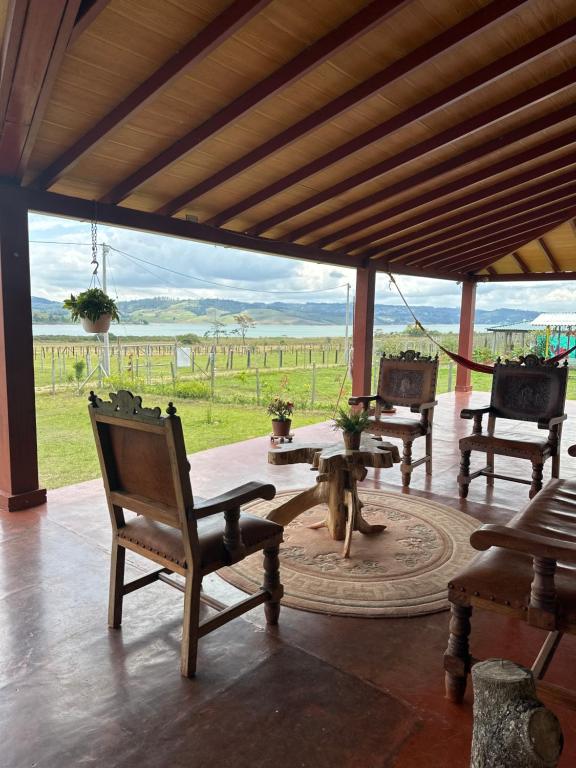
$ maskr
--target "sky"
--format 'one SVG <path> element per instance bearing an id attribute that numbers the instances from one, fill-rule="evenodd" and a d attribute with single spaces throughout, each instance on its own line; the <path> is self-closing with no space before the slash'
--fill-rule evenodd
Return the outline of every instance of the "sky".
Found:
<path id="1" fill-rule="evenodd" d="M 119 300 L 163 296 L 185 299 L 212 297 L 251 301 L 345 301 L 347 282 L 354 286 L 354 270 L 261 254 L 112 227 L 99 224 L 97 232 L 98 245 L 105 243 L 112 247 L 108 263 L 108 293 Z M 58 301 L 89 286 L 92 271 L 90 223 L 35 214 L 29 214 L 32 295 Z M 572 281 L 553 282 L 478 284 L 477 307 L 482 309 L 513 308 L 540 311 L 574 311 L 576 287 Z M 410 304 L 443 307 L 458 307 L 460 299 L 460 287 L 451 281 L 399 276 L 397 282 Z M 377 277 L 377 303 L 398 304 L 402 301 L 384 273 Z"/>

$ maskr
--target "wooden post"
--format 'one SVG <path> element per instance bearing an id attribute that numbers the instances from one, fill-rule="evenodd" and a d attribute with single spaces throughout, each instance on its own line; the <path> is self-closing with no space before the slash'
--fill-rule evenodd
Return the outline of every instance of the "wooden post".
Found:
<path id="1" fill-rule="evenodd" d="M 45 503 L 47 491 L 39 487 L 35 406 L 31 296 L 29 263 L 27 210 L 18 197 L 7 190 L 0 192 L 0 509 L 14 511 Z"/>
<path id="2" fill-rule="evenodd" d="M 256 390 L 256 400 L 258 407 L 260 404 L 260 385 L 259 370 L 257 367 L 255 372 Z"/>
<path id="3" fill-rule="evenodd" d="M 476 296 L 476 283 L 472 281 L 467 280 L 462 282 L 462 290 L 459 337 L 458 354 L 468 359 L 472 359 L 473 355 L 474 327 L 474 323 Z M 455 392 L 468 392 L 472 391 L 471 377 L 471 371 L 463 366 L 459 365 L 457 369 Z"/>
<path id="4" fill-rule="evenodd" d="M 311 394 L 311 406 L 314 406 L 315 402 L 316 392 L 316 364 L 314 361 L 312 364 L 312 371 Z"/>
<path id="5" fill-rule="evenodd" d="M 370 394 L 371 382 L 375 287 L 375 269 L 370 266 L 366 268 L 358 268 L 356 275 L 356 289 L 354 307 L 353 349 L 352 370 L 352 395 Z"/>
<path id="6" fill-rule="evenodd" d="M 543 706 L 537 698 L 534 679 L 531 671 L 509 661 L 491 659 L 475 665 L 471 670 L 474 690 L 474 717 L 471 768 L 551 768 L 557 765 L 562 750 L 563 738 L 559 722 L 554 714 Z"/>

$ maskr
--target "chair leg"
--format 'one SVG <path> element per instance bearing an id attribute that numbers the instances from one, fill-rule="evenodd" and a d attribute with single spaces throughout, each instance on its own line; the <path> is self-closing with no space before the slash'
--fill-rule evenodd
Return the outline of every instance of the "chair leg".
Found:
<path id="1" fill-rule="evenodd" d="M 195 676 L 196 670 L 198 638 L 200 601 L 201 580 L 198 574 L 189 573 L 186 577 L 185 591 L 184 596 L 184 607 L 183 630 L 181 649 L 181 674 L 185 677 L 190 678 Z"/>
<path id="2" fill-rule="evenodd" d="M 426 451 L 426 475 L 432 475 L 432 455 L 433 447 L 432 434 L 431 430 L 425 437 L 426 443 L 425 449 Z"/>
<path id="3" fill-rule="evenodd" d="M 445 696 L 454 703 L 459 703 L 463 701 L 471 665 L 471 658 L 469 650 L 469 637 L 471 629 L 471 620 L 472 608 L 468 606 L 463 606 L 451 603 L 450 633 L 447 647 L 444 657 L 445 679 Z"/>
<path id="4" fill-rule="evenodd" d="M 411 475 L 412 451 L 412 441 L 407 440 L 403 442 L 403 453 L 401 466 L 402 478 L 402 483 L 404 487 L 408 487 L 410 485 Z"/>
<path id="5" fill-rule="evenodd" d="M 532 482 L 529 493 L 529 498 L 531 499 L 541 490 L 543 483 L 543 463 L 532 462 Z"/>
<path id="6" fill-rule="evenodd" d="M 459 494 L 460 498 L 467 498 L 469 489 L 470 461 L 471 450 L 463 450 L 461 453 L 460 474 L 458 478 L 459 486 Z"/>
<path id="7" fill-rule="evenodd" d="M 559 451 L 552 457 L 551 472 L 551 478 L 560 478 L 560 455 Z"/>
<path id="8" fill-rule="evenodd" d="M 283 594 L 283 588 L 280 582 L 279 561 L 279 545 L 264 549 L 264 578 L 263 589 L 270 595 L 264 605 L 265 613 L 267 624 L 274 625 L 278 624 L 280 609 L 280 601 Z"/>
<path id="9" fill-rule="evenodd" d="M 487 454 L 487 470 L 494 473 L 494 452 L 490 450 Z M 494 486 L 494 478 L 489 476 L 486 477 L 487 482 L 487 486 L 492 487 Z"/>
<path id="10" fill-rule="evenodd" d="M 109 627 L 118 629 L 121 625 L 122 620 L 123 598 L 124 574 L 125 568 L 125 548 L 118 544 L 117 540 L 114 540 L 112 546 L 109 597 L 108 622 Z"/>

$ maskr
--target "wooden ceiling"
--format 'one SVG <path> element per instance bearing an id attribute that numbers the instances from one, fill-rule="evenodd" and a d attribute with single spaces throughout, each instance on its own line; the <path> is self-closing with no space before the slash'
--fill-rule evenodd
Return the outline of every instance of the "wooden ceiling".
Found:
<path id="1" fill-rule="evenodd" d="M 410 274 L 489 280 L 576 276 L 576 20 L 573 0 L 188 0 L 0 0 L 0 32 L 4 32 L 0 84 L 0 174 L 3 182 L 22 187 L 36 209 L 66 213 L 66 199 L 96 200 L 99 219 L 121 221 L 126 210 L 149 213 L 150 228 L 275 253 Z"/>

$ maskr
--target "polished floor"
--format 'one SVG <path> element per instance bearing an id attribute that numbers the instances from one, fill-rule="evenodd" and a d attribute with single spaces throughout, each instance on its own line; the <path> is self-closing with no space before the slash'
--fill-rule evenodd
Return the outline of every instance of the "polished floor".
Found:
<path id="1" fill-rule="evenodd" d="M 95 481 L 50 492 L 47 506 L 32 511 L 0 515 L 0 768 L 75 768 L 79 766 L 138 768 L 351 768 L 468 766 L 471 729 L 471 695 L 460 708 L 443 699 L 442 657 L 447 637 L 448 613 L 406 619 L 358 619 L 330 617 L 283 608 L 278 629 L 266 630 L 260 609 L 201 639 L 197 679 L 188 682 L 179 676 L 180 594 L 159 582 L 126 598 L 122 630 L 106 629 L 109 523 L 100 483 Z M 425 494 L 485 521 L 504 521 L 527 500 L 527 487 L 499 481 L 489 490 L 481 478 L 473 483 L 466 503 L 457 498 L 458 437 L 470 431 L 470 422 L 461 422 L 457 413 L 469 403 L 484 404 L 486 395 L 442 396 L 436 413 L 434 478 L 427 480 L 422 468 L 416 469 L 409 494 Z M 279 467 L 267 465 L 268 439 L 262 438 L 191 455 L 193 487 L 198 496 L 211 496 L 248 479 L 270 480 L 281 490 L 310 485 L 311 473 L 306 465 Z M 530 665 L 543 638 L 542 633 L 496 615 L 477 615 L 473 621 L 472 650 L 477 657 L 498 656 Z M 575 638 L 565 638 L 548 674 L 550 681 L 576 686 Z M 572 766 L 576 758 L 576 715 L 556 706 L 567 744 L 560 766 Z M 397 468 L 370 472 L 365 484 L 402 492 Z M 299 429 L 297 440 L 335 439 L 326 424 Z M 563 447 L 576 442 L 576 403 L 570 403 Z M 215 576 L 210 585 L 224 601 L 235 598 L 234 590 Z M 576 477 L 576 462 L 564 453 L 562 475 Z M 527 465 L 507 460 L 505 470 L 527 474 Z M 131 558 L 130 569 L 135 574 L 146 564 Z M 514 424 L 515 435 L 532 427 Z"/>

